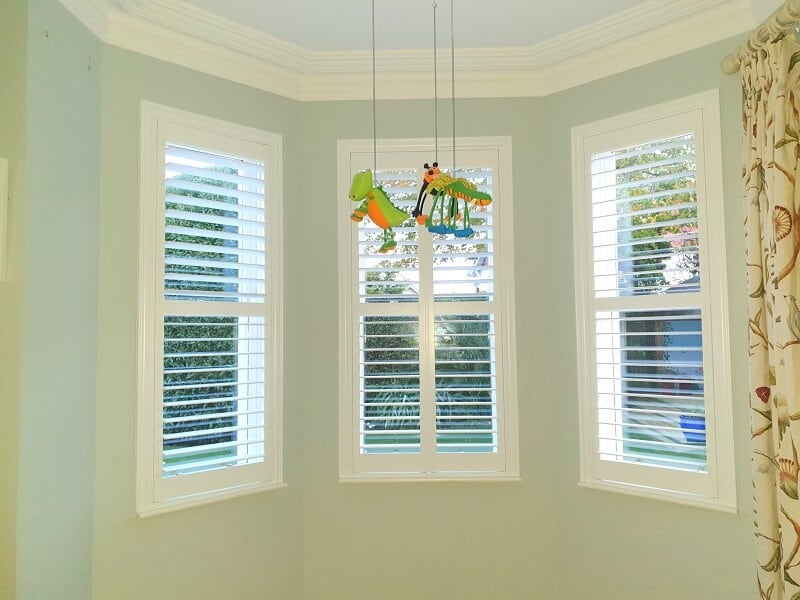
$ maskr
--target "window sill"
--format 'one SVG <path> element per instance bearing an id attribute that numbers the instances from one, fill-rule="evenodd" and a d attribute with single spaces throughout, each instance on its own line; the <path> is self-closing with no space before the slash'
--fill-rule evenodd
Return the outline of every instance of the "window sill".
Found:
<path id="1" fill-rule="evenodd" d="M 275 490 L 287 487 L 287 483 L 271 483 L 267 484 L 259 483 L 227 489 L 217 490 L 200 494 L 172 499 L 150 505 L 141 509 L 137 509 L 138 518 L 145 518 L 179 510 L 190 508 L 257 493 Z"/>
<path id="2" fill-rule="evenodd" d="M 579 481 L 578 485 L 585 488 L 615 493 L 619 493 L 644 498 L 669 502 L 689 506 L 713 510 L 730 514 L 738 514 L 738 509 L 735 503 L 729 503 L 717 498 L 704 497 L 676 492 L 669 490 L 652 488 L 617 482 L 599 482 Z"/>
<path id="3" fill-rule="evenodd" d="M 478 482 L 482 483 L 491 482 L 497 483 L 502 482 L 518 482 L 522 480 L 519 474 L 488 473 L 478 472 L 472 473 L 464 472 L 458 473 L 366 473 L 350 475 L 340 475 L 338 481 L 343 484 L 393 482 L 403 483 L 416 482 Z"/>

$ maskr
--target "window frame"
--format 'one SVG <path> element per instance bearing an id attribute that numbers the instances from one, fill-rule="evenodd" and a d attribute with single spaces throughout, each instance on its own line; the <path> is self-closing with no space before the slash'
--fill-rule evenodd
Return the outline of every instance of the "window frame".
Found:
<path id="1" fill-rule="evenodd" d="M 143 517 L 262 491 L 283 487 L 283 389 L 282 346 L 283 342 L 282 249 L 282 140 L 281 135 L 145 101 L 141 102 L 139 242 L 136 455 L 136 508 L 138 516 Z M 206 470 L 170 478 L 162 477 L 163 386 L 156 376 L 163 367 L 163 315 L 158 306 L 168 308 L 170 300 L 164 300 L 165 148 L 167 144 L 186 146 L 224 155 L 245 156 L 264 163 L 266 213 L 266 297 L 254 312 L 253 302 L 238 312 L 233 302 L 231 309 L 220 316 L 255 316 L 264 319 L 264 344 L 265 378 L 263 412 L 265 423 L 264 459 L 257 463 Z"/>
<path id="2" fill-rule="evenodd" d="M 736 498 L 728 320 L 724 214 L 719 99 L 717 89 L 572 128 L 573 209 L 580 459 L 579 485 L 736 513 Z M 704 373 L 708 473 L 679 472 L 675 469 L 617 461 L 604 461 L 599 458 L 597 387 L 593 270 L 591 161 L 593 156 L 617 149 L 632 147 L 691 132 L 695 134 L 697 200 L 700 242 L 702 344 Z M 624 309 L 634 311 L 647 306 L 646 301 Z"/>
<path id="3" fill-rule="evenodd" d="M 448 481 L 457 480 L 506 481 L 519 479 L 516 349 L 514 317 L 513 209 L 511 162 L 511 138 L 505 137 L 457 138 L 457 152 L 485 152 L 495 156 L 496 171 L 493 175 L 493 195 L 498 201 L 492 205 L 494 233 L 494 260 L 495 278 L 503 283 L 495 285 L 492 304 L 498 341 L 494 351 L 502 357 L 497 370 L 499 411 L 502 415 L 500 460 L 493 465 L 478 453 L 465 454 L 456 461 L 423 461 L 418 454 L 393 455 L 389 461 L 360 453 L 359 402 L 359 348 L 355 324 L 359 320 L 357 262 L 358 225 L 350 221 L 350 214 L 356 205 L 347 198 L 353 173 L 366 168 L 372 169 L 373 140 L 338 140 L 339 256 L 339 327 L 340 341 L 339 364 L 340 372 L 339 397 L 339 482 L 392 481 Z M 376 142 L 378 169 L 416 169 L 421 179 L 423 162 L 431 162 L 435 149 L 435 139 L 381 139 Z M 431 346 L 433 342 L 431 325 L 434 317 L 448 313 L 434 310 L 437 303 L 430 299 L 430 308 L 420 297 L 418 314 L 421 331 L 429 330 Z M 420 377 L 430 376 L 433 371 L 433 352 L 431 364 L 420 364 Z M 453 145 L 439 142 L 440 157 L 450 157 Z M 459 167 L 485 166 L 459 160 Z M 420 241 L 431 234 L 421 231 Z M 426 322 L 425 315 L 431 316 L 431 323 Z M 442 454 L 433 451 L 434 459 Z"/>

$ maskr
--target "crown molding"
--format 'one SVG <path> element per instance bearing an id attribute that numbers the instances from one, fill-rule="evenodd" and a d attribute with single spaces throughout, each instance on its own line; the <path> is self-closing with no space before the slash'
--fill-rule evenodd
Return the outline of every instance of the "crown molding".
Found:
<path id="1" fill-rule="evenodd" d="M 369 99 L 372 93 L 372 55 L 370 51 L 313 52 L 194 7 L 181 0 L 58 0 L 103 42 L 296 100 L 315 101 Z M 649 0 L 633 8 L 529 47 L 509 48 L 455 49 L 457 97 L 506 97 L 541 96 L 605 77 L 736 35 L 757 26 L 752 3 L 758 0 Z M 380 99 L 432 98 L 433 78 L 430 50 L 376 51 L 376 92 Z M 440 54 L 439 81 L 450 92 L 450 53 Z"/>
<path id="2" fill-rule="evenodd" d="M 759 24 L 754 18 L 748 0 L 719 4 L 702 12 L 647 30 L 640 30 L 635 34 L 581 54 L 573 56 L 537 69 L 540 82 L 536 95 L 547 95 L 639 67 L 741 34 L 754 28 Z"/>
<path id="3" fill-rule="evenodd" d="M 164 33 L 179 32 L 189 36 L 238 53 L 260 59 L 278 66 L 301 73 L 306 71 L 313 57 L 313 53 L 301 47 L 243 25 L 221 18 L 214 14 L 186 3 L 182 0 L 116 0 L 120 2 L 129 2 L 127 12 L 132 16 L 157 27 Z"/>
<path id="4" fill-rule="evenodd" d="M 109 21 L 105 43 L 125 49 L 279 95 L 299 100 L 300 76 L 297 71 L 248 53 L 244 53 L 179 31 L 170 30 L 127 12 L 116 12 Z"/>

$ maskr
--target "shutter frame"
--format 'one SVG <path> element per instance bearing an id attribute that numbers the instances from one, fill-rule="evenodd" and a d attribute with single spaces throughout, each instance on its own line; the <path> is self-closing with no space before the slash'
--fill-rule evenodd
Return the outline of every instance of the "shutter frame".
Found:
<path id="1" fill-rule="evenodd" d="M 735 511 L 736 499 L 733 456 L 732 421 L 727 333 L 727 310 L 725 273 L 724 226 L 720 219 L 708 220 L 710 205 L 722 213 L 721 161 L 718 93 L 712 91 L 577 127 L 572 129 L 576 298 L 579 399 L 580 403 L 581 485 L 731 512 Z M 696 473 L 628 462 L 601 460 L 599 442 L 598 381 L 595 351 L 595 311 L 674 310 L 700 306 L 702 317 L 708 455 L 708 473 Z M 682 293 L 653 293 L 649 295 L 596 297 L 594 290 L 595 267 L 592 247 L 591 196 L 592 182 L 591 157 L 615 149 L 632 147 L 688 133 L 693 132 L 696 137 L 697 176 L 696 181 L 700 236 L 701 291 L 694 285 L 685 285 Z"/>
<path id="2" fill-rule="evenodd" d="M 271 258 L 281 255 L 280 204 L 276 201 L 281 195 L 281 139 L 278 135 L 142 101 L 140 238 L 139 383 L 137 406 L 137 513 L 145 516 L 282 486 L 282 387 L 280 363 L 282 340 L 281 264 Z M 248 163 L 254 161 L 263 164 L 263 190 L 257 190 L 267 217 L 262 221 L 264 243 L 259 248 L 231 252 L 236 269 L 224 269 L 220 277 L 209 273 L 215 258 L 204 243 L 169 242 L 165 237 L 168 212 L 176 198 L 165 179 L 177 172 L 173 163 L 189 160 L 187 170 L 194 178 L 201 161 L 225 165 L 226 169 L 238 164 L 241 176 L 225 175 L 230 184 L 252 183 Z M 181 347 L 168 389 L 176 395 L 162 397 L 165 322 L 162 316 L 180 316 L 184 323 L 217 319 L 212 327 L 200 327 L 211 334 L 198 335 L 168 324 L 167 342 L 173 349 Z M 220 227 L 253 226 L 254 207 L 223 213 L 213 200 L 198 209 L 200 223 L 214 221 L 208 215 L 219 214 L 225 221 Z M 223 285 L 236 291 L 227 297 L 246 301 L 226 301 L 226 293 L 189 290 L 165 294 L 165 280 L 169 277 L 192 284 Z M 226 363 L 218 344 L 235 346 L 228 355 L 237 357 L 234 365 Z M 214 365 L 225 368 L 227 381 L 214 381 Z M 223 405 L 224 425 L 202 413 L 217 414 Z M 262 290 L 246 291 L 255 281 L 270 281 Z M 164 419 L 162 404 L 179 409 Z M 220 355 L 221 363 L 203 364 L 203 359 Z M 188 275 L 168 272 L 173 268 L 191 271 Z M 216 450 L 235 452 L 235 461 Z M 183 199 L 187 207 L 193 203 L 192 192 Z M 253 200 L 253 196 L 238 192 L 234 196 Z M 253 380 L 252 375 L 261 369 L 263 376 Z M 172 151 L 184 156 L 176 162 Z M 188 216 L 172 212 L 168 218 Z M 213 351 L 201 352 L 204 346 L 214 347 Z M 223 400 L 230 391 L 230 405 Z M 195 456 L 194 446 L 204 451 Z M 162 466 L 162 453 L 169 460 Z M 260 257 L 262 265 L 251 264 Z M 208 392 L 223 393 L 216 398 Z"/>
<path id="3" fill-rule="evenodd" d="M 409 229 L 421 238 L 427 246 L 420 249 L 419 258 L 421 272 L 430 274 L 428 279 L 419 283 L 420 290 L 411 302 L 347 302 L 347 298 L 363 298 L 359 293 L 359 275 L 364 276 L 357 259 L 340 262 L 341 334 L 340 364 L 343 372 L 349 374 L 340 385 L 340 477 L 341 481 L 402 480 L 429 480 L 475 478 L 506 480 L 518 478 L 516 428 L 516 394 L 515 390 L 513 328 L 507 328 L 505 322 L 513 320 L 513 273 L 507 261 L 501 266 L 489 263 L 509 286 L 495 299 L 488 300 L 484 291 L 477 300 L 460 295 L 447 301 L 433 302 L 433 253 L 430 233 L 409 223 Z M 492 314 L 503 333 L 499 334 L 498 363 L 506 366 L 496 393 L 504 399 L 495 420 L 504 425 L 497 435 L 498 453 L 480 453 L 436 452 L 435 387 L 434 321 L 460 314 Z M 420 394 L 423 400 L 420 410 L 420 453 L 388 458 L 361 453 L 359 427 L 361 420 L 357 403 L 352 400 L 360 387 L 352 385 L 361 379 L 358 336 L 353 333 L 352 324 L 358 313 L 365 317 L 419 315 L 420 336 L 424 341 L 420 346 Z M 493 206 L 508 219 L 505 232 L 511 229 L 510 163 L 508 139 L 468 139 L 466 145 L 459 139 L 460 165 L 464 168 L 482 167 L 495 161 L 491 172 L 472 171 L 473 175 L 481 177 L 503 173 L 506 188 L 496 184 L 495 195 L 505 189 L 503 208 Z M 422 165 L 433 151 L 433 140 L 380 140 L 377 182 L 386 180 L 381 166 L 411 170 L 415 177 L 398 183 L 396 191 L 407 196 L 412 209 L 415 202 Z M 346 197 L 353 173 L 372 166 L 371 141 L 339 140 L 339 178 L 340 194 Z M 353 239 L 363 237 L 364 224 L 357 226 L 349 221 L 350 206 L 345 205 L 340 216 L 340 258 L 353 256 Z M 463 276 L 451 261 L 453 255 L 463 254 L 462 240 L 451 239 L 440 245 L 442 263 L 437 270 L 439 281 L 444 285 L 452 275 Z M 472 261 L 492 255 L 497 237 L 483 250 L 465 247 Z M 407 268 L 391 267 L 398 277 L 407 275 Z M 399 249 L 409 242 L 398 235 Z M 484 162 L 477 158 L 482 152 L 491 158 Z M 510 235 L 505 238 L 509 248 L 513 243 Z M 473 225 L 473 229 L 487 231 L 486 227 Z M 477 241 L 466 240 L 467 246 Z"/>

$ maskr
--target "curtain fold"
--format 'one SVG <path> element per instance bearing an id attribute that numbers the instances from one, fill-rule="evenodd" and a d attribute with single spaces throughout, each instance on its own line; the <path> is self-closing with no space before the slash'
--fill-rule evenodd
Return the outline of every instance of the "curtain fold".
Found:
<path id="1" fill-rule="evenodd" d="M 792 34 L 781 37 L 742 63 L 744 144 L 743 149 L 743 169 L 746 247 L 749 301 L 749 361 L 752 455 L 758 586 L 761 600 L 800 600 L 800 501 L 798 497 L 798 448 L 800 444 L 800 312 L 800 269 L 797 264 L 800 251 L 800 144 L 800 109 L 798 79 L 800 72 L 800 50 Z"/>

